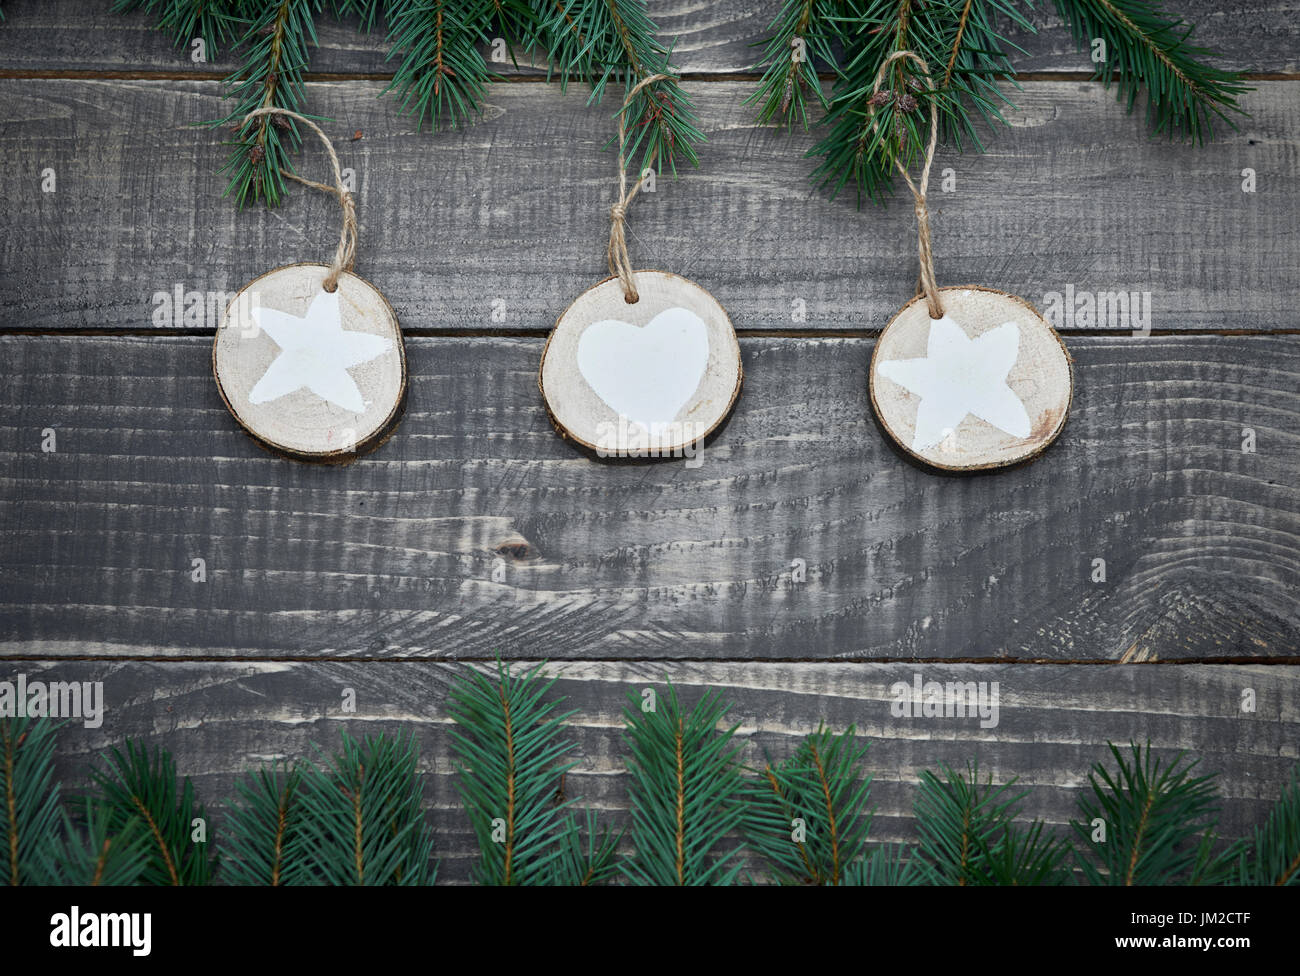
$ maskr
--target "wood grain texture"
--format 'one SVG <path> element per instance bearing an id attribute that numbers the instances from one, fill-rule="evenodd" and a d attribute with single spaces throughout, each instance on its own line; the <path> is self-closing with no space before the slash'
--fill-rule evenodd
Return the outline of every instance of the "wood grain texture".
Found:
<path id="1" fill-rule="evenodd" d="M 986 155 L 937 158 L 935 182 L 952 169 L 957 189 L 933 194 L 934 251 L 940 284 L 983 284 L 1045 306 L 1053 293 L 1146 293 L 1146 323 L 1156 330 L 1297 328 L 1290 284 L 1300 275 L 1300 184 L 1288 177 L 1300 148 L 1300 82 L 1273 82 L 1247 100 L 1254 117 L 1239 135 L 1200 150 L 1148 140 L 1141 119 L 1127 118 L 1100 87 L 1084 83 L 1034 84 Z M 295 189 L 282 209 L 238 211 L 223 193 L 221 134 L 191 124 L 220 112 L 215 84 L 185 82 L 0 80 L 8 121 L 0 132 L 0 192 L 9 205 L 0 245 L 0 329 L 150 329 L 155 327 L 155 296 L 174 292 L 230 293 L 270 267 L 332 254 L 336 216 L 324 195 Z M 616 195 L 615 159 L 602 149 L 613 133 L 606 111 L 542 86 L 500 84 L 491 91 L 490 120 L 464 133 L 417 136 L 377 94 L 380 83 L 309 84 L 313 110 L 332 118 L 328 133 L 364 131 L 363 140 L 339 144 L 344 166 L 356 169 L 361 250 L 356 271 L 385 292 L 406 330 L 548 330 L 575 295 L 604 277 L 609 205 Z M 672 271 L 697 281 L 725 305 L 737 330 L 879 330 L 915 291 L 915 232 L 913 208 L 902 202 L 858 212 L 848 198 L 829 199 L 808 186 L 810 137 L 754 129 L 740 83 L 691 84 L 709 138 L 701 168 L 640 195 L 628 215 L 633 265 Z M 41 193 L 41 172 L 50 167 L 58 174 L 57 193 Z M 1242 168 L 1257 170 L 1258 193 L 1241 192 Z M 1135 317 L 1100 324 L 1119 332 L 1142 325 Z M 1098 324 L 1061 316 L 1063 330 Z M 196 326 L 214 330 L 220 306 Z M 308 172 L 323 162 L 312 153 L 302 158 Z"/>
<path id="2" fill-rule="evenodd" d="M 1300 756 L 1300 668 L 1254 666 L 1141 666 L 746 664 L 633 663 L 599 661 L 567 665 L 554 691 L 578 711 L 567 725 L 579 766 L 565 778 L 566 795 L 598 808 L 611 823 L 623 824 L 627 805 L 621 710 L 628 694 L 672 680 L 687 703 L 695 703 L 708 687 L 716 687 L 732 705 L 730 721 L 739 723 L 745 763 L 784 758 L 822 719 L 838 731 L 854 725 L 871 743 L 865 766 L 873 777 L 874 841 L 914 841 L 912 805 L 920 771 L 944 763 L 960 767 L 975 756 L 997 783 L 1016 777 L 1027 791 L 1024 815 L 1044 817 L 1054 830 L 1066 831 L 1092 763 L 1110 760 L 1105 743 L 1149 742 L 1165 760 L 1184 749 L 1202 759 L 1204 772 L 1217 771 L 1224 837 L 1238 838 L 1263 821 Z M 239 776 L 264 762 L 313 756 L 337 748 L 341 728 L 355 736 L 412 731 L 419 739 L 426 800 L 435 829 L 441 881 L 465 880 L 477 848 L 456 793 L 445 704 L 450 685 L 462 666 L 431 662 L 249 664 L 64 662 L 12 662 L 0 667 L 0 679 L 102 681 L 107 711 L 101 728 L 65 727 L 58 741 L 58 775 L 72 789 L 86 783 L 86 771 L 103 751 L 129 737 L 173 751 L 180 774 L 192 776 L 221 836 L 221 814 Z M 925 681 L 998 682 L 998 725 L 982 730 L 977 719 L 911 719 L 892 716 L 890 687 L 919 673 Z M 355 689 L 357 713 L 341 714 L 343 689 Z M 1242 692 L 1254 689 L 1258 711 L 1241 712 Z"/>
<path id="3" fill-rule="evenodd" d="M 385 446 L 350 467 L 323 470 L 267 456 L 232 422 L 212 384 L 207 337 L 9 337 L 0 340 L 0 498 L 0 652 L 10 655 L 463 657 L 803 659 L 866 658 L 1121 660 L 1295 657 L 1300 649 L 1299 337 L 1086 337 L 1071 340 L 1077 398 L 1062 437 L 1036 462 L 1010 471 L 964 478 L 928 474 L 893 452 L 874 423 L 865 394 L 869 339 L 742 338 L 746 393 L 695 469 L 682 462 L 598 462 L 554 434 L 534 381 L 543 340 L 482 337 L 408 339 L 409 395 L 402 427 Z M 191 582 L 192 559 L 206 560 L 206 583 Z M 56 431 L 57 452 L 41 452 L 45 429 Z M 1106 583 L 1091 582 L 1096 558 L 1106 560 Z M 804 561 L 805 582 L 793 581 L 793 561 Z M 1241 451 L 1252 430 L 1256 453 Z"/>
<path id="4" fill-rule="evenodd" d="M 89 5 L 77 0 L 5 0 L 6 23 L 0 27 L 0 68 L 37 70 L 182 71 L 230 73 L 235 62 L 228 52 L 207 64 L 191 63 L 189 50 L 172 46 L 170 38 L 151 29 L 152 20 L 140 14 L 113 15 L 107 3 Z M 762 49 L 753 45 L 764 40 L 780 5 L 779 0 L 709 0 L 649 0 L 648 8 L 664 40 L 673 41 L 677 68 L 691 74 L 731 74 L 752 69 Z M 1225 4 L 1219 0 L 1179 0 L 1177 14 L 1198 26 L 1194 41 L 1217 52 L 1216 63 L 1229 69 L 1262 72 L 1290 72 L 1300 66 L 1293 4 L 1286 0 Z M 393 64 L 384 60 L 389 48 L 381 29 L 368 36 L 358 33 L 355 20 L 338 21 L 328 15 L 317 20 L 319 47 L 312 55 L 311 70 L 328 73 L 392 73 Z M 1027 14 L 1039 33 L 1010 30 L 1007 37 L 1025 52 L 1011 50 L 1013 67 L 1022 72 L 1066 72 L 1093 69 L 1085 54 L 1079 54 L 1050 1 Z M 531 66 L 497 65 L 501 73 L 531 73 Z"/>

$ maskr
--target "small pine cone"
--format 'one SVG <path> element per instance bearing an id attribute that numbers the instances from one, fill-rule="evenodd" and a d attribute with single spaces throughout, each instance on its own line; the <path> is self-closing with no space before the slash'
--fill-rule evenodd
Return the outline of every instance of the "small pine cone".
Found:
<path id="1" fill-rule="evenodd" d="M 249 152 L 249 158 L 252 164 L 256 166 L 261 164 L 265 156 L 265 151 L 262 145 L 258 144 L 253 146 Z"/>
<path id="2" fill-rule="evenodd" d="M 281 129 L 289 129 L 291 123 L 287 117 L 280 115 L 272 115 L 271 120 L 272 124 Z"/>
<path id="3" fill-rule="evenodd" d="M 904 94 L 899 98 L 897 103 L 899 110 L 910 113 L 917 109 L 918 103 L 915 97 L 909 94 Z"/>
<path id="4" fill-rule="evenodd" d="M 893 92 L 887 89 L 874 93 L 869 99 L 869 105 L 878 108 L 886 105 L 893 99 Z"/>

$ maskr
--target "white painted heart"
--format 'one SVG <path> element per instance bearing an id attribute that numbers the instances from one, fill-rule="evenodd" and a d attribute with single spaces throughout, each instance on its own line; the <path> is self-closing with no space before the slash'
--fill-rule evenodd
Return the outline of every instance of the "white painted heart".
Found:
<path id="1" fill-rule="evenodd" d="M 619 415 L 649 431 L 672 422 L 699 387 L 709 360 L 708 330 L 704 320 L 688 309 L 674 306 L 658 314 L 642 328 L 618 319 L 596 321 L 586 328 L 579 339 L 576 358 L 580 372 L 597 396 Z"/>

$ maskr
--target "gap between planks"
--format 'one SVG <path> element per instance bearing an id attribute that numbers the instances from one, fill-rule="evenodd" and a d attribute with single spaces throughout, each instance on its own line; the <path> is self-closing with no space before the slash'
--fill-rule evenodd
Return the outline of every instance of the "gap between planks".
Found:
<path id="1" fill-rule="evenodd" d="M 732 658 L 698 657 L 637 657 L 597 658 L 560 655 L 539 659 L 550 665 L 560 663 L 664 666 L 687 664 L 752 665 L 832 665 L 871 666 L 893 664 L 946 666 L 951 665 L 1107 666 L 1114 667 L 1223 665 L 1228 666 L 1300 666 L 1300 656 L 1234 656 L 1179 658 L 1160 658 L 1132 661 L 1121 659 L 1079 659 L 992 657 L 936 658 L 928 657 L 818 658 L 814 657 Z M 414 664 L 437 665 L 460 664 L 495 664 L 499 660 L 508 665 L 524 664 L 535 659 L 501 658 L 490 656 L 373 656 L 357 655 L 315 656 L 119 655 L 62 655 L 52 658 L 47 654 L 0 655 L 0 663 L 68 662 L 186 664 L 214 663 L 219 664 Z"/>

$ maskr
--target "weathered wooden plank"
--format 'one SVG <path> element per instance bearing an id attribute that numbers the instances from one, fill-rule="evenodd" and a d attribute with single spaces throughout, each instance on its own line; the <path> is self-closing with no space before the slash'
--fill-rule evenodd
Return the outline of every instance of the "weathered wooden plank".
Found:
<path id="1" fill-rule="evenodd" d="M 1230 70 L 1253 72 L 1294 72 L 1300 69 L 1300 51 L 1293 5 L 1286 0 L 1269 0 L 1251 4 L 1224 3 L 1219 0 L 1179 0 L 1161 5 L 1167 12 L 1195 26 L 1192 43 L 1215 52 L 1212 63 Z M 1037 29 L 1036 35 L 1014 28 L 1007 31 L 1008 38 L 1024 50 L 1024 55 L 1012 55 L 1013 66 L 1020 72 L 1094 71 L 1089 51 L 1079 52 L 1052 2 L 1036 2 L 1029 18 Z"/>
<path id="2" fill-rule="evenodd" d="M 578 453 L 551 430 L 536 385 L 540 338 L 417 338 L 408 341 L 409 392 L 406 416 L 388 444 L 349 468 L 320 468 L 274 458 L 251 443 L 222 406 L 212 381 L 207 337 L 6 337 L 0 341 L 0 495 L 3 507 L 0 651 L 12 655 L 479 657 L 805 659 L 1170 659 L 1294 657 L 1300 649 L 1299 337 L 1072 338 L 1076 399 L 1062 437 L 1035 463 L 1000 474 L 955 479 L 922 472 L 889 449 L 866 405 L 867 339 L 742 338 L 746 385 L 735 412 L 693 469 L 683 461 L 601 462 Z M 205 559 L 206 583 L 191 580 L 194 558 Z M 1093 582 L 1094 559 L 1105 559 L 1105 582 Z M 794 560 L 802 560 L 807 579 L 793 581 Z M 53 429 L 58 451 L 41 451 Z"/>
<path id="3" fill-rule="evenodd" d="M 935 192 L 935 252 L 941 283 L 982 283 L 1046 305 L 1050 294 L 1137 292 L 1150 316 L 1106 319 L 1101 328 L 1292 330 L 1298 325 L 1287 283 L 1300 275 L 1300 186 L 1288 178 L 1300 137 L 1300 82 L 1268 82 L 1249 102 L 1255 118 L 1239 136 L 1200 150 L 1147 140 L 1141 119 L 1127 118 L 1100 87 L 1081 83 L 1034 85 L 988 155 L 942 156 L 936 164 L 936 184 L 951 170 L 955 192 Z M 215 85 L 183 82 L 0 81 L 9 120 L 0 133 L 0 190 L 9 204 L 0 242 L 0 329 L 147 329 L 155 326 L 159 294 L 232 292 L 273 266 L 333 254 L 338 208 L 325 196 L 300 187 L 282 210 L 239 212 L 223 195 L 221 134 L 191 125 L 220 111 Z M 616 192 L 608 113 L 542 86 L 501 84 L 492 90 L 490 121 L 464 133 L 414 134 L 373 82 L 310 85 L 313 110 L 337 119 L 330 133 L 365 131 L 362 141 L 340 143 L 345 166 L 356 168 L 361 237 L 359 272 L 386 293 L 406 329 L 548 329 L 573 298 L 604 275 L 609 206 Z M 909 203 L 857 212 L 849 198 L 831 199 L 809 188 L 808 136 L 754 130 L 738 82 L 692 85 L 710 139 L 701 168 L 637 198 L 628 222 L 633 262 L 695 278 L 721 301 L 739 330 L 856 330 L 881 328 L 914 292 L 915 219 Z M 1248 166 L 1258 174 L 1258 193 L 1243 193 L 1240 172 Z M 1096 320 L 1056 316 L 1063 328 L 1097 328 Z M 214 329 L 221 302 L 189 323 Z M 325 161 L 316 153 L 301 160 L 304 173 L 320 173 Z M 41 174 L 49 167 L 58 177 L 56 192 L 42 193 Z"/>
<path id="4" fill-rule="evenodd" d="M 107 4 L 88 6 L 75 0 L 5 0 L 6 22 L 0 29 L 0 68 L 15 70 L 193 71 L 226 74 L 235 66 L 229 53 L 205 63 L 193 63 L 190 49 L 173 47 L 169 37 L 151 30 L 152 19 L 140 14 L 112 15 Z M 682 0 L 649 0 L 648 8 L 664 39 L 674 42 L 675 65 L 691 74 L 729 74 L 753 70 L 769 26 L 779 7 L 778 0 L 714 0 L 706 4 Z M 1297 31 L 1291 4 L 1283 0 L 1234 5 L 1229 11 L 1213 0 L 1181 0 L 1177 12 L 1198 27 L 1195 41 L 1218 52 L 1216 63 L 1232 69 L 1261 72 L 1297 71 Z M 394 70 L 385 57 L 389 48 L 382 28 L 368 36 L 358 33 L 355 20 L 340 22 L 329 16 L 318 19 L 319 49 L 313 54 L 311 70 L 330 73 L 382 73 Z M 1028 14 L 1040 33 L 1010 30 L 1007 37 L 1025 53 L 1012 52 L 1013 65 L 1020 72 L 1066 72 L 1093 69 L 1086 55 L 1079 54 L 1051 4 L 1047 2 Z M 501 73 L 515 73 L 514 65 L 500 64 Z"/>
<path id="5" fill-rule="evenodd" d="M 871 836 L 879 841 L 915 840 L 912 806 L 919 772 L 942 763 L 960 767 L 973 758 L 999 783 L 1016 777 L 1027 792 L 1024 815 L 1044 817 L 1055 831 L 1066 831 L 1092 763 L 1110 760 L 1105 743 L 1148 742 L 1167 760 L 1183 749 L 1202 759 L 1204 772 L 1217 771 L 1224 837 L 1242 837 L 1263 820 L 1300 756 L 1300 670 L 1295 667 L 759 664 L 585 662 L 566 665 L 554 692 L 579 711 L 568 724 L 579 766 L 566 777 L 566 794 L 596 808 L 612 823 L 624 823 L 627 802 L 620 715 L 628 694 L 672 680 L 688 703 L 713 686 L 732 704 L 747 764 L 782 758 L 822 720 L 838 731 L 853 725 L 872 743 L 866 759 L 876 813 Z M 0 679 L 102 681 L 107 707 L 101 728 L 88 729 L 73 721 L 61 732 L 57 747 L 59 775 L 70 787 L 80 787 L 100 753 L 128 737 L 173 751 L 180 773 L 191 776 L 214 818 L 215 837 L 236 777 L 270 760 L 307 757 L 336 748 L 341 728 L 355 735 L 414 732 L 421 745 L 426 802 L 435 828 L 442 880 L 464 880 L 477 850 L 455 789 L 446 694 L 461 666 L 429 662 L 254 664 L 250 663 L 5 662 Z M 984 729 L 979 718 L 900 718 L 891 714 L 894 682 L 912 683 L 918 673 L 925 682 L 998 682 L 997 724 Z M 356 690 L 356 714 L 340 712 L 345 687 Z M 1257 711 L 1242 712 L 1243 690 L 1255 691 Z"/>

